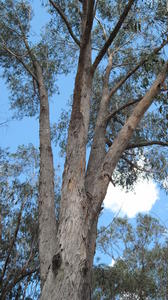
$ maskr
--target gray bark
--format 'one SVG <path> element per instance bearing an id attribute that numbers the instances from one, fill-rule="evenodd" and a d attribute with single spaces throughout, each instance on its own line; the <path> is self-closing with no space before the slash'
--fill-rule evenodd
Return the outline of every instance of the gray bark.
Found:
<path id="1" fill-rule="evenodd" d="M 39 247 L 40 265 L 40 269 L 41 285 L 42 287 L 46 279 L 50 263 L 55 252 L 56 244 L 56 218 L 55 214 L 54 193 L 54 181 L 53 158 L 51 146 L 50 126 L 49 117 L 49 108 L 48 97 L 46 89 L 44 84 L 42 71 L 40 65 L 35 61 L 35 66 L 38 83 L 38 87 L 40 102 L 40 117 L 39 121 L 40 141 L 40 167 L 39 190 Z"/>
<path id="2" fill-rule="evenodd" d="M 84 12 L 82 21 L 81 42 L 81 46 L 78 67 L 75 84 L 72 113 L 70 122 L 66 155 L 66 160 L 64 168 L 61 201 L 59 224 L 57 236 L 57 249 L 53 257 L 51 266 L 49 270 L 48 276 L 43 288 L 41 296 L 41 300 L 48 299 L 56 300 L 71 299 L 90 299 L 91 295 L 91 269 L 94 255 L 96 235 L 96 227 L 92 217 L 92 211 L 90 207 L 90 198 L 86 195 L 85 188 L 86 148 L 89 122 L 90 102 L 92 80 L 91 71 L 91 55 L 90 34 L 93 18 L 92 16 L 94 1 L 88 3 L 83 5 Z"/>
<path id="3" fill-rule="evenodd" d="M 53 263 L 46 282 L 42 291 L 41 300 L 46 299 L 58 300 L 69 299 L 90 299 L 91 293 L 91 270 L 95 247 L 96 231 L 96 224 L 91 207 L 91 199 L 86 195 L 84 183 L 85 181 L 86 149 L 87 137 L 89 119 L 91 85 L 92 79 L 89 70 L 91 64 L 90 51 L 90 43 L 82 52 L 79 62 L 75 85 L 72 115 L 69 130 L 67 153 L 63 177 L 61 203 L 59 224 L 57 236 L 58 246 L 55 254 L 56 264 Z"/>

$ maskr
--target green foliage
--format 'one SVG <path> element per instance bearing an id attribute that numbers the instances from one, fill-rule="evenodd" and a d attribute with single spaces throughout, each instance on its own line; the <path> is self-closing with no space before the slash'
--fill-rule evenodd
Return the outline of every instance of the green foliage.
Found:
<path id="1" fill-rule="evenodd" d="M 114 262 L 113 267 L 103 266 L 102 265 L 95 267 L 93 272 L 94 276 L 93 287 L 93 299 L 126 299 L 126 294 L 131 299 L 159 299 L 164 299 L 167 295 L 167 290 L 168 286 L 167 281 L 168 272 L 167 257 L 167 229 L 159 223 L 159 221 L 149 215 L 138 215 L 136 219 L 136 226 L 132 224 L 125 218 L 115 218 L 108 228 L 100 228 L 97 241 L 98 247 L 104 254 L 108 254 L 113 258 Z"/>
<path id="2" fill-rule="evenodd" d="M 10 98 L 11 102 L 11 108 L 16 111 L 15 117 L 20 118 L 24 116 L 35 116 L 39 111 L 39 98 L 37 84 L 30 73 L 34 74 L 34 69 L 33 60 L 37 60 L 42 67 L 45 85 L 50 97 L 59 90 L 56 84 L 57 75 L 63 73 L 65 74 L 70 71 L 70 62 L 68 58 L 68 51 L 73 53 L 73 61 L 75 58 L 75 51 L 71 49 L 68 43 L 68 37 L 65 43 L 65 38 L 60 31 L 60 26 L 59 22 L 55 24 L 53 29 L 50 22 L 49 26 L 47 24 L 44 32 L 41 36 L 41 41 L 36 43 L 32 43 L 32 32 L 31 23 L 33 16 L 32 7 L 31 9 L 30 1 L 17 1 L 9 0 L 7 1 L 0 1 L 1 14 L 0 23 L 0 65 L 3 69 L 3 75 L 11 92 Z"/>
<path id="3" fill-rule="evenodd" d="M 8 53 L 5 48 L 6 46 L 15 53 L 16 49 L 19 56 L 30 70 L 34 71 L 32 60 L 25 43 L 26 38 L 32 55 L 39 61 L 42 67 L 46 87 L 50 96 L 57 90 L 56 83 L 57 76 L 61 73 L 71 72 L 75 66 L 78 51 L 78 47 L 69 35 L 68 29 L 59 15 L 46 1 L 45 5 L 49 8 L 51 16 L 49 23 L 45 28 L 38 43 L 32 42 L 32 25 L 33 12 L 29 1 L 11 1 L 1 1 L 1 13 L 0 30 L 1 34 L 0 49 L 0 63 L 4 70 L 4 76 L 11 91 L 11 106 L 16 112 L 17 118 L 36 115 L 39 110 L 39 100 L 37 86 L 31 76 L 25 69 L 22 63 Z M 167 21 L 164 1 L 151 5 L 146 1 L 139 1 L 133 7 L 110 49 L 113 54 L 113 65 L 109 85 L 112 89 L 142 58 L 150 57 L 143 67 L 136 71 L 131 77 L 111 98 L 109 112 L 117 109 L 127 102 L 133 99 L 138 99 L 140 95 L 144 95 L 162 66 L 167 56 L 162 49 L 158 55 L 151 55 L 151 50 L 160 45 L 165 36 Z M 166 151 L 161 151 L 157 145 L 151 147 L 126 150 L 117 167 L 113 176 L 115 183 L 129 187 L 135 182 L 140 174 L 145 177 L 152 177 L 156 180 L 165 188 L 165 183 L 164 179 L 167 175 Z M 153 139 L 166 142 L 167 130 L 167 95 L 164 91 L 155 101 L 155 105 L 146 115 L 134 134 L 131 143 L 136 144 Z M 117 22 L 126 2 L 122 1 L 102 1 L 98 1 L 96 15 L 99 21 L 94 21 L 92 36 L 93 58 L 105 42 L 103 27 L 108 37 Z M 107 54 L 95 75 L 91 101 L 89 134 L 87 139 L 89 148 L 92 143 L 96 119 L 102 94 L 103 76 L 108 57 Z M 75 35 L 79 40 L 80 36 L 81 2 L 75 0 L 69 1 L 54 1 L 63 11 Z M 131 113 L 134 105 L 122 110 L 109 120 L 106 132 L 106 139 L 112 143 L 114 139 Z M 61 154 L 65 153 L 67 137 L 67 127 L 69 123 L 70 112 L 63 112 L 59 123 L 53 126 L 52 136 L 61 148 Z M 143 167 L 139 168 L 137 164 L 143 160 Z M 160 164 L 164 159 L 164 167 Z"/>
<path id="4" fill-rule="evenodd" d="M 19 294 L 19 298 L 24 295 L 28 286 L 39 284 L 38 250 L 38 235 L 37 212 L 38 179 L 37 172 L 39 168 L 38 159 L 38 153 L 32 145 L 27 146 L 29 147 L 21 146 L 19 147 L 16 153 L 11 153 L 7 150 L 0 150 L 0 170 L 1 174 L 0 185 L 0 208 L 1 226 L 0 255 L 1 259 L 0 268 L 1 298 L 4 299 L 16 299 L 15 297 Z"/>
<path id="5" fill-rule="evenodd" d="M 72 30 L 78 39 L 80 39 L 80 30 L 81 12 L 81 3 L 77 0 L 70 0 L 72 1 L 63 0 L 59 1 L 58 0 L 54 1 L 61 9 L 68 20 L 68 22 L 70 25 L 72 29 Z M 52 17 L 51 23 L 53 24 L 56 22 L 54 21 L 59 22 L 61 23 L 62 31 L 67 37 L 69 34 L 69 33 L 66 26 L 62 20 L 61 17 L 57 17 L 57 15 L 55 10 L 53 7 L 49 6 L 49 12 L 51 13 Z M 47 0 L 46 5 L 48 4 L 48 1 Z"/>
<path id="6" fill-rule="evenodd" d="M 60 148 L 60 155 L 63 156 L 65 155 L 66 151 L 67 138 L 68 132 L 67 133 L 68 127 L 68 126 L 70 118 L 70 111 L 67 111 L 63 110 L 61 114 L 60 119 L 57 124 L 55 122 L 51 128 L 51 138 L 56 146 L 58 144 Z"/>

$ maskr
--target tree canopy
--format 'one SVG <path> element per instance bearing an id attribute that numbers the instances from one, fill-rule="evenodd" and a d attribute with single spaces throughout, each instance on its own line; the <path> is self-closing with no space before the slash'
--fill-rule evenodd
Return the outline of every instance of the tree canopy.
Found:
<path id="1" fill-rule="evenodd" d="M 115 218 L 108 228 L 100 228 L 98 235 L 98 247 L 105 253 L 109 255 L 113 258 L 113 262 L 112 266 L 96 266 L 94 270 L 94 286 L 93 299 L 161 299 L 165 299 L 167 296 L 167 280 L 165 281 L 167 274 L 167 228 L 161 224 L 157 219 L 152 217 L 149 215 L 138 215 L 136 219 L 136 225 L 129 222 L 127 218 Z"/>

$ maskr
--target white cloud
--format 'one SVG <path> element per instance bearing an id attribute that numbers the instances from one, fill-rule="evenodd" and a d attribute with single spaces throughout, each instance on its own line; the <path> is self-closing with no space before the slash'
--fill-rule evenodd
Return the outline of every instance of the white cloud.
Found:
<path id="1" fill-rule="evenodd" d="M 113 267 L 116 261 L 112 258 L 111 263 L 110 262 L 109 267 Z"/>
<path id="2" fill-rule="evenodd" d="M 134 217 L 137 213 L 148 212 L 150 211 L 152 207 L 155 203 L 158 198 L 159 192 L 155 183 L 151 179 L 149 180 L 139 180 L 135 186 L 134 191 L 131 191 L 127 192 L 119 187 L 114 187 L 110 182 L 107 192 L 106 196 L 104 200 L 104 207 L 116 213 L 120 210 L 120 213 L 126 215 L 130 218 Z"/>

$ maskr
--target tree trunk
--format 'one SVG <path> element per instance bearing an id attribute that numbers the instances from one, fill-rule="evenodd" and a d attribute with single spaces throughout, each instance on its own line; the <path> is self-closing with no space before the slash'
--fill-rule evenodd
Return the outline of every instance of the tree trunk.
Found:
<path id="1" fill-rule="evenodd" d="M 40 267 L 41 287 L 42 287 L 46 279 L 49 267 L 51 263 L 53 255 L 54 255 L 56 246 L 56 218 L 55 214 L 54 193 L 54 179 L 53 158 L 51 146 L 50 126 L 49 117 L 49 108 L 48 97 L 46 89 L 43 80 L 43 76 L 41 68 L 39 64 L 35 61 L 36 74 L 38 81 L 38 88 L 40 100 L 40 118 L 39 122 L 40 132 L 40 167 L 39 190 L 39 247 L 40 263 Z"/>
<path id="2" fill-rule="evenodd" d="M 69 130 L 65 164 L 63 178 L 61 201 L 59 224 L 57 235 L 57 250 L 53 258 L 51 267 L 45 284 L 42 291 L 41 300 L 47 299 L 58 300 L 64 300 L 68 299 L 79 300 L 89 300 L 91 297 L 91 273 L 94 254 L 96 237 L 97 217 L 92 209 L 92 200 L 87 194 L 85 189 L 86 147 L 89 121 L 90 101 L 92 80 L 92 76 L 90 72 L 91 60 L 90 42 L 84 46 L 80 53 L 78 68 L 75 84 L 73 105 Z"/>
<path id="3" fill-rule="evenodd" d="M 91 273 L 95 249 L 97 218 L 93 221 L 87 205 L 84 208 L 84 202 L 89 200 L 84 195 L 79 197 L 74 193 L 74 202 L 71 203 L 66 210 L 66 217 L 64 218 L 59 226 L 58 234 L 59 250 L 53 258 L 52 264 L 52 268 L 49 273 L 47 280 L 42 292 L 41 300 L 47 299 L 50 300 L 64 300 L 68 299 L 79 300 L 87 300 L 91 299 Z"/>

